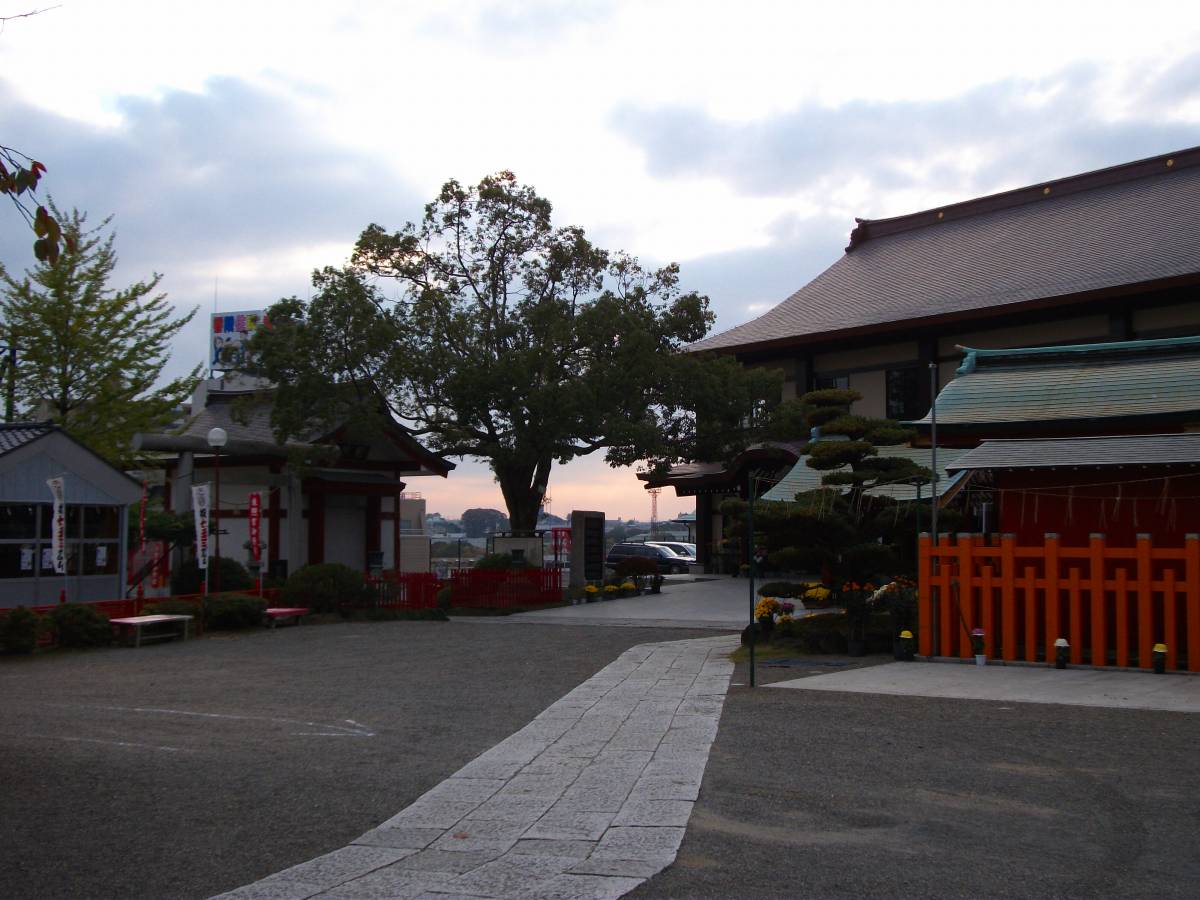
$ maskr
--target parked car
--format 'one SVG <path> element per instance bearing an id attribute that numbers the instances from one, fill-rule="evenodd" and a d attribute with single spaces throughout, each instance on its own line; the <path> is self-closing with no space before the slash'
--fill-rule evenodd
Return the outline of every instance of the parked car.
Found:
<path id="1" fill-rule="evenodd" d="M 660 574 L 675 574 L 687 572 L 694 559 L 677 555 L 666 547 L 648 543 L 618 543 L 611 548 L 606 559 L 606 566 L 614 568 L 625 559 L 636 557 L 650 559 L 657 563 Z"/>
<path id="2" fill-rule="evenodd" d="M 648 541 L 645 543 L 655 546 L 665 547 L 680 557 L 690 558 L 694 564 L 697 552 L 695 543 L 691 543 L 676 541 Z"/>

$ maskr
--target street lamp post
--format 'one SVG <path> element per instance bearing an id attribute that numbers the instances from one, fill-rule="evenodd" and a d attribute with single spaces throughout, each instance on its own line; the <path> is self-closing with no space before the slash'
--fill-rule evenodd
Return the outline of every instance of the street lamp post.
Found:
<path id="1" fill-rule="evenodd" d="M 220 560 L 221 556 L 220 541 L 221 530 L 220 517 L 220 464 L 221 448 L 227 444 L 227 433 L 222 427 L 214 427 L 208 432 L 207 443 L 215 452 L 215 490 L 213 508 L 216 512 L 215 545 L 215 566 L 212 573 L 213 593 L 220 592 Z"/>

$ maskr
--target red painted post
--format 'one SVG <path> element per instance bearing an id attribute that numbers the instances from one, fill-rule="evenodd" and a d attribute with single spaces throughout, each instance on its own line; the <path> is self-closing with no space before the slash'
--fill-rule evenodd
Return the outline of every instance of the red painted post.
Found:
<path id="1" fill-rule="evenodd" d="M 1047 663 L 1053 662 L 1055 655 L 1054 641 L 1065 636 L 1061 627 L 1061 594 L 1059 578 L 1059 534 L 1050 532 L 1045 534 L 1044 594 L 1045 612 L 1044 658 Z"/>
<path id="2" fill-rule="evenodd" d="M 1083 664 L 1083 627 L 1082 606 L 1079 568 L 1073 567 L 1070 571 L 1068 582 L 1070 617 L 1070 660 L 1073 665 Z"/>
<path id="3" fill-rule="evenodd" d="M 1038 653 L 1038 642 L 1037 638 L 1039 621 L 1036 571 L 1033 566 L 1025 566 L 1024 571 L 1025 643 L 1025 660 L 1029 662 L 1036 662 Z"/>
<path id="4" fill-rule="evenodd" d="M 1200 672 L 1200 534 L 1188 532 L 1185 536 L 1185 567 L 1188 647 L 1188 670 L 1194 672 Z"/>
<path id="5" fill-rule="evenodd" d="M 918 633 L 919 651 L 922 656 L 929 657 L 933 651 L 933 635 L 936 624 L 933 620 L 933 610 L 932 593 L 934 589 L 931 578 L 932 570 L 931 552 L 932 548 L 932 539 L 929 533 L 921 533 L 918 540 L 919 551 L 918 572 Z"/>
<path id="6" fill-rule="evenodd" d="M 977 624 L 985 630 L 984 645 L 985 655 L 990 658 L 995 658 L 995 645 L 994 586 L 993 582 L 994 574 L 992 565 L 981 566 L 980 593 L 981 621 Z"/>
<path id="7" fill-rule="evenodd" d="M 952 538 L 948 534 L 933 548 L 938 560 L 938 571 L 935 577 L 939 586 L 938 602 L 939 654 L 946 657 L 955 656 L 954 623 L 957 615 L 956 594 L 952 587 L 957 574 L 953 560 Z"/>
<path id="8" fill-rule="evenodd" d="M 1136 537 L 1136 566 L 1138 629 L 1137 651 L 1139 667 L 1146 668 L 1151 666 L 1151 651 L 1155 642 L 1152 597 L 1152 550 L 1151 535 L 1147 533 L 1138 533 Z"/>
<path id="9" fill-rule="evenodd" d="M 1107 666 L 1106 629 L 1107 629 L 1105 575 L 1105 536 L 1101 533 L 1092 533 L 1089 537 L 1089 580 L 1091 611 L 1091 661 L 1094 666 Z"/>
<path id="10" fill-rule="evenodd" d="M 1001 627 L 1002 631 L 1001 642 L 1003 659 L 1011 661 L 1016 659 L 1017 638 L 1016 629 L 1016 609 L 1015 586 L 1016 571 L 1015 548 L 1015 534 L 1007 533 L 1001 537 Z"/>
<path id="11" fill-rule="evenodd" d="M 1179 637 L 1177 629 L 1177 589 L 1175 571 L 1169 567 L 1164 570 L 1163 581 L 1163 595 L 1164 599 L 1163 614 L 1163 638 L 1167 646 L 1167 668 L 1171 670 L 1178 670 L 1178 646 Z"/>
<path id="12" fill-rule="evenodd" d="M 968 658 L 973 655 L 970 640 L 970 632 L 974 626 L 973 620 L 973 538 L 970 533 L 959 533 L 956 537 L 959 567 L 958 618 L 957 624 L 959 633 L 959 657 Z"/>
<path id="13" fill-rule="evenodd" d="M 1128 576 L 1125 568 L 1119 568 L 1115 574 L 1115 621 L 1116 665 L 1122 667 L 1128 667 L 1130 663 L 1129 613 Z"/>

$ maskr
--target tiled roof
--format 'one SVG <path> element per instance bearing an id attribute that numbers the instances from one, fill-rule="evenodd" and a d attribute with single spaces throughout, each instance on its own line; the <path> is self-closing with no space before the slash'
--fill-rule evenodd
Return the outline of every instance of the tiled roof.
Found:
<path id="1" fill-rule="evenodd" d="M 1059 439 L 987 440 L 952 463 L 948 470 L 1051 468 L 1200 464 L 1200 433 L 1178 433 L 1176 434 L 1080 437 Z"/>
<path id="2" fill-rule="evenodd" d="M 1137 341 L 1064 347 L 984 351 L 965 348 L 966 361 L 955 378 L 938 394 L 936 410 L 938 426 L 1010 425 L 1018 423 L 1126 419 L 1150 417 L 1200 418 L 1200 337 L 1156 341 Z M 916 424 L 930 424 L 929 413 Z"/>
<path id="3" fill-rule="evenodd" d="M 816 340 L 841 332 L 881 330 L 892 324 L 963 314 L 1033 301 L 1200 274 L 1200 147 L 1191 149 L 898 218 L 861 222 L 846 253 L 819 276 L 759 318 L 691 345 L 690 350 L 744 350 L 755 346 Z"/>
<path id="4" fill-rule="evenodd" d="M 55 426 L 48 423 L 14 423 L 0 425 L 0 455 L 12 451 L 44 436 L 54 430 Z"/>
<path id="5" fill-rule="evenodd" d="M 271 425 L 272 401 L 270 394 L 253 398 L 245 392 L 234 391 L 226 394 L 210 390 L 205 407 L 187 420 L 182 431 L 168 434 L 139 434 L 135 442 L 139 449 L 165 451 L 208 451 L 207 436 L 212 428 L 221 426 L 227 433 L 227 452 L 287 457 L 289 449 L 309 448 L 324 442 L 331 437 L 324 430 L 312 429 L 291 439 L 287 444 L 279 444 Z M 389 432 L 406 454 L 434 473 L 444 475 L 457 466 L 426 448 L 398 424 Z"/>
<path id="6" fill-rule="evenodd" d="M 766 458 L 793 461 L 800 457 L 800 451 L 806 442 L 779 442 L 769 441 L 751 445 L 727 463 L 713 462 L 698 462 L 677 464 L 664 473 L 640 472 L 636 478 L 645 482 L 647 488 L 670 486 L 682 487 L 703 482 L 724 481 L 735 475 L 746 463 Z"/>
<path id="7" fill-rule="evenodd" d="M 801 458 L 782 480 L 763 495 L 764 500 L 787 502 L 793 501 L 798 493 L 815 490 L 822 486 L 822 478 L 827 472 L 808 467 L 807 456 Z M 931 468 L 933 451 L 927 447 L 898 446 L 877 446 L 877 455 L 882 458 L 906 458 L 925 468 Z M 937 452 L 940 475 L 938 481 L 939 496 L 944 494 L 953 487 L 957 479 L 948 472 L 952 463 L 968 451 L 961 448 L 939 448 Z M 909 484 L 896 484 L 877 487 L 867 492 L 876 496 L 886 496 L 898 501 L 916 500 L 918 496 L 917 486 Z M 926 498 L 930 495 L 928 485 L 923 485 L 920 492 L 921 496 Z M 849 465 L 833 471 L 850 471 Z"/>

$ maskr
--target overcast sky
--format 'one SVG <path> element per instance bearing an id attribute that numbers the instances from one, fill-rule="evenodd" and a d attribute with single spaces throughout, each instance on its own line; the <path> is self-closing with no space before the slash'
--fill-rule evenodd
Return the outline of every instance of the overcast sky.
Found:
<path id="1" fill-rule="evenodd" d="M 685 285 L 709 294 L 722 331 L 775 305 L 837 259 L 856 216 L 885 217 L 1200 144 L 1200 7 L 1194 3 L 787 3 L 621 2 L 427 3 L 113 2 L 68 0 L 41 15 L 7 21 L 0 35 L 0 141 L 46 163 L 45 189 L 62 205 L 113 218 L 124 282 L 158 271 L 174 304 L 204 313 L 179 339 L 171 371 L 183 371 L 203 358 L 214 293 L 219 310 L 255 309 L 288 295 L 308 296 L 311 269 L 344 263 L 357 234 L 370 222 L 398 229 L 451 177 L 473 182 L 488 172 L 509 168 L 554 203 L 556 223 L 581 225 L 602 247 L 626 249 L 651 264 L 681 262 Z M 550 481 L 554 513 L 600 508 L 613 516 L 648 518 L 650 505 L 631 470 L 611 470 L 595 457 L 557 470 Z M 504 507 L 487 468 L 467 462 L 448 479 L 413 479 L 433 510 L 455 517 L 467 506 Z M 31 240 L 11 209 L 0 213 L 0 259 L 13 271 L 32 263 Z M 50 5 L 0 0 L 0 17 Z M 690 510 L 692 501 L 662 496 L 660 515 Z"/>

